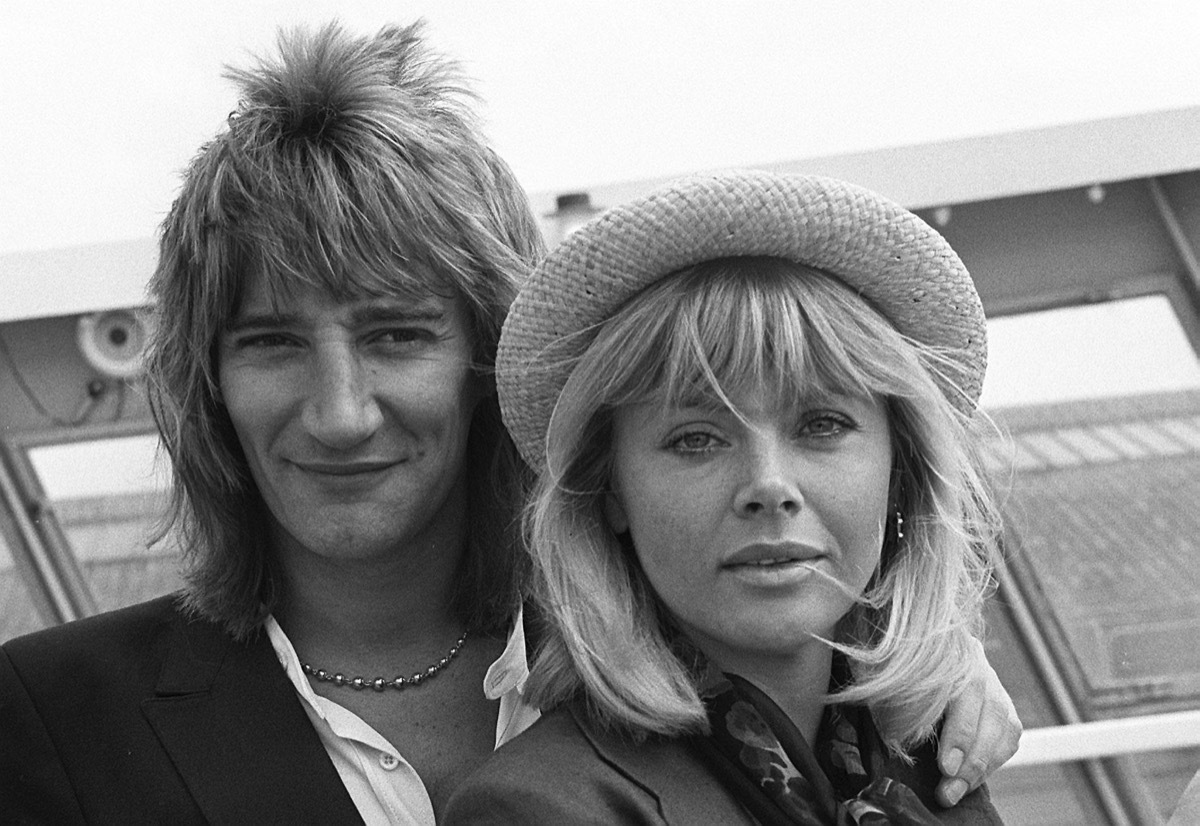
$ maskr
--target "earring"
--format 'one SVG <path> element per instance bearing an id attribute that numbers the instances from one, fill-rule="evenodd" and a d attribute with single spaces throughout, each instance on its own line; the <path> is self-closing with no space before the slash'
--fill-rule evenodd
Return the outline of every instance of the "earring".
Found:
<path id="1" fill-rule="evenodd" d="M 903 529 L 904 519 L 898 506 L 895 509 L 896 537 L 897 542 L 903 541 L 904 537 Z"/>

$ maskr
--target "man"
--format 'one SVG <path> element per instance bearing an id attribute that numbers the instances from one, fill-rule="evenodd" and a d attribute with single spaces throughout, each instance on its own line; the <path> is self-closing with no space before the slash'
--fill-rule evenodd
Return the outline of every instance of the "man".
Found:
<path id="1" fill-rule="evenodd" d="M 186 592 L 9 642 L 0 655 L 0 811 L 20 822 L 432 822 L 458 779 L 537 716 L 519 697 L 527 669 L 521 615 L 524 569 L 516 525 L 526 474 L 501 424 L 491 376 L 496 341 L 516 284 L 542 252 L 542 239 L 519 184 L 479 135 L 454 66 L 426 49 L 418 25 L 358 38 L 335 26 L 280 38 L 279 57 L 231 74 L 242 96 L 225 129 L 200 151 L 163 226 L 160 261 L 150 287 L 160 316 L 147 365 L 152 407 L 175 472 L 172 523 L 183 540 L 189 570 Z M 1020 726 L 1002 724 L 1008 701 L 984 703 L 981 689 L 959 705 L 959 734 L 944 747 L 968 752 L 962 779 L 982 779 L 976 757 L 1010 755 Z"/>

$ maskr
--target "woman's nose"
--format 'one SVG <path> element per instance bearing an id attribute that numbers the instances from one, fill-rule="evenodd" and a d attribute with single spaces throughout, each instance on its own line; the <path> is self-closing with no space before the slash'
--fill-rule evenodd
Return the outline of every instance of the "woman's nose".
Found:
<path id="1" fill-rule="evenodd" d="M 382 425 L 383 415 L 375 395 L 372 376 L 349 346 L 321 348 L 315 355 L 307 402 L 302 414 L 303 423 L 308 433 L 325 446 L 334 449 L 349 449 L 368 439 Z"/>
<path id="2" fill-rule="evenodd" d="M 744 476 L 735 495 L 734 507 L 739 516 L 750 518 L 758 516 L 796 516 L 805 505 L 795 467 L 784 440 L 773 436 L 761 436 L 755 438 L 751 447 L 746 451 Z"/>

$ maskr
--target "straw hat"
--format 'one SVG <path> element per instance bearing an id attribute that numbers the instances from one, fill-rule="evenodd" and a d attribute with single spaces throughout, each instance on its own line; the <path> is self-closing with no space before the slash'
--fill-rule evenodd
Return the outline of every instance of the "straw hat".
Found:
<path id="1" fill-rule="evenodd" d="M 986 327 L 981 302 L 965 266 L 943 237 L 911 212 L 867 189 L 830 178 L 745 171 L 690 177 L 606 212 L 573 233 L 541 262 L 523 286 L 504 324 L 497 360 L 499 398 L 505 422 L 527 463 L 542 468 L 547 428 L 560 393 L 576 363 L 594 338 L 596 326 L 613 315 L 629 298 L 661 278 L 690 265 L 721 257 L 773 256 L 796 261 L 833 275 L 862 295 L 903 334 L 944 351 L 962 368 L 942 389 L 959 410 L 971 411 L 979 397 L 986 365 Z"/>

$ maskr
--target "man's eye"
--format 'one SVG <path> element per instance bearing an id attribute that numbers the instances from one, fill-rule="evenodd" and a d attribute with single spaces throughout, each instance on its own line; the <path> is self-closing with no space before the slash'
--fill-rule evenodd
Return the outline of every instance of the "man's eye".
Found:
<path id="1" fill-rule="evenodd" d="M 239 337 L 236 341 L 237 348 L 242 349 L 260 348 L 264 349 L 291 346 L 294 342 L 290 337 L 279 333 L 259 333 Z"/>
<path id="2" fill-rule="evenodd" d="M 671 449 L 682 452 L 702 452 L 717 446 L 719 440 L 713 435 L 706 432 L 697 431 L 682 434 L 671 440 L 668 445 Z"/>
<path id="3" fill-rule="evenodd" d="M 377 332 L 374 337 L 375 341 L 386 344 L 405 344 L 431 340 L 434 335 L 432 331 L 422 328 L 393 328 Z"/>

